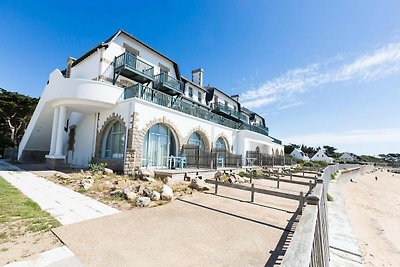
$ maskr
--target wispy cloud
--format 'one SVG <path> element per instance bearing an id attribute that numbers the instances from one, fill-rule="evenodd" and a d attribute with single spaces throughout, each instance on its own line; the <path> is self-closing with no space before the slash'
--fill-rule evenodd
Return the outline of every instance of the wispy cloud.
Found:
<path id="1" fill-rule="evenodd" d="M 347 62 L 344 56 L 339 56 L 332 60 L 322 63 L 318 63 L 310 64 L 302 68 L 291 69 L 281 76 L 272 80 L 266 82 L 259 87 L 242 93 L 241 97 L 244 105 L 249 108 L 258 108 L 266 106 L 276 102 L 285 102 L 285 99 L 292 99 L 295 95 L 300 94 L 311 89 L 332 83 L 347 81 L 366 81 L 375 80 L 387 76 L 400 73 L 400 42 L 386 45 L 369 53 L 367 53 Z M 280 105 L 285 107 L 285 104 Z"/>

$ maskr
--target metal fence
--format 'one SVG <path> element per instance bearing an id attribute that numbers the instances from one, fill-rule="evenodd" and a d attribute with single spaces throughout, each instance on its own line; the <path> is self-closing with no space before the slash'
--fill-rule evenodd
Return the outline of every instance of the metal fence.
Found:
<path id="1" fill-rule="evenodd" d="M 215 169 L 219 167 L 241 167 L 242 157 L 241 155 L 233 154 L 226 150 L 220 149 L 213 149 L 209 151 L 204 150 L 199 147 L 200 146 L 187 144 L 182 146 L 181 154 L 186 157 L 186 163 L 187 167 L 206 168 Z"/>
<path id="2" fill-rule="evenodd" d="M 270 155 L 256 151 L 246 151 L 246 165 L 249 166 L 260 166 L 264 167 L 271 166 L 282 166 L 286 165 L 286 161 L 287 159 L 283 156 L 276 156 Z"/>

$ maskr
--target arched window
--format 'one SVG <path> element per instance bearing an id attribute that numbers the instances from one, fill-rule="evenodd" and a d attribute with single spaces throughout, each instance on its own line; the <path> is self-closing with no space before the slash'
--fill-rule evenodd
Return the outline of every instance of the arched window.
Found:
<path id="1" fill-rule="evenodd" d="M 149 167 L 164 167 L 168 166 L 168 159 L 170 155 L 176 156 L 176 143 L 175 138 L 172 132 L 166 125 L 162 124 L 155 124 L 148 130 L 145 136 L 143 141 L 142 154 L 142 166 Z"/>
<path id="2" fill-rule="evenodd" d="M 203 138 L 201 137 L 199 133 L 195 132 L 191 134 L 188 141 L 188 144 L 195 145 L 199 146 L 201 149 L 205 149 L 205 146 Z"/>
<path id="3" fill-rule="evenodd" d="M 227 146 L 225 141 L 223 137 L 219 137 L 216 141 L 215 146 L 217 149 L 226 150 L 227 150 Z"/>
<path id="4" fill-rule="evenodd" d="M 106 144 L 103 144 L 103 157 L 108 158 L 114 158 L 121 159 L 124 157 L 125 135 L 125 129 L 124 125 L 120 122 L 116 120 L 110 127 L 106 135 L 104 140 Z"/>
<path id="5" fill-rule="evenodd" d="M 260 151 L 259 147 L 257 146 L 255 150 L 258 154 Z"/>

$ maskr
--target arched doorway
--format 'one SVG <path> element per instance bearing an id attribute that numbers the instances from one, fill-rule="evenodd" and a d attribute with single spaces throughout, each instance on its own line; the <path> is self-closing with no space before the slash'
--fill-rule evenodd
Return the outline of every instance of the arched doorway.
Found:
<path id="1" fill-rule="evenodd" d="M 175 157 L 177 150 L 177 145 L 176 138 L 170 128 L 163 124 L 158 123 L 152 126 L 147 132 L 143 140 L 142 155 L 142 166 L 147 167 L 168 167 L 168 160 L 169 156 L 174 155 Z"/>
<path id="2" fill-rule="evenodd" d="M 123 159 L 124 157 L 125 139 L 125 126 L 119 121 L 114 121 L 108 128 L 105 135 L 104 136 L 102 147 L 102 152 L 101 154 L 102 158 L 111 159 Z"/>

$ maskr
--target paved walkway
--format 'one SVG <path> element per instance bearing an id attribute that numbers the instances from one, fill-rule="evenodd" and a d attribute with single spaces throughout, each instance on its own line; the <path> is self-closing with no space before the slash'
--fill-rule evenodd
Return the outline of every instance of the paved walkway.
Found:
<path id="1" fill-rule="evenodd" d="M 48 212 L 62 224 L 65 225 L 79 222 L 100 217 L 117 213 L 119 211 L 95 200 L 89 197 L 83 195 L 65 187 L 61 186 L 30 172 L 21 169 L 4 161 L 0 161 L 0 176 L 17 188 L 25 195 L 34 201 L 44 210 Z"/>
<path id="2" fill-rule="evenodd" d="M 113 214 L 118 213 L 118 210 L 90 198 L 65 187 L 56 184 L 37 175 L 19 168 L 0 159 L 0 176 L 2 177 L 28 197 L 34 201 L 44 210 L 48 212 L 62 224 L 66 225 L 80 222 Z M 37 259 L 21 261 L 11 263 L 4 266 L 11 267 L 53 266 L 61 267 L 64 266 L 83 266 L 73 252 L 64 246 L 40 253 Z"/>
<path id="3" fill-rule="evenodd" d="M 328 192 L 334 199 L 332 202 L 328 202 L 329 246 L 330 244 L 330 266 L 336 267 L 337 266 L 350 266 L 358 267 L 363 266 L 361 254 L 359 247 L 358 241 L 355 235 L 350 221 L 347 216 L 344 199 L 339 183 L 349 182 L 351 177 L 354 181 L 360 173 L 355 171 L 355 173 L 343 174 L 337 176 L 337 179 L 333 180 L 329 185 Z"/>

